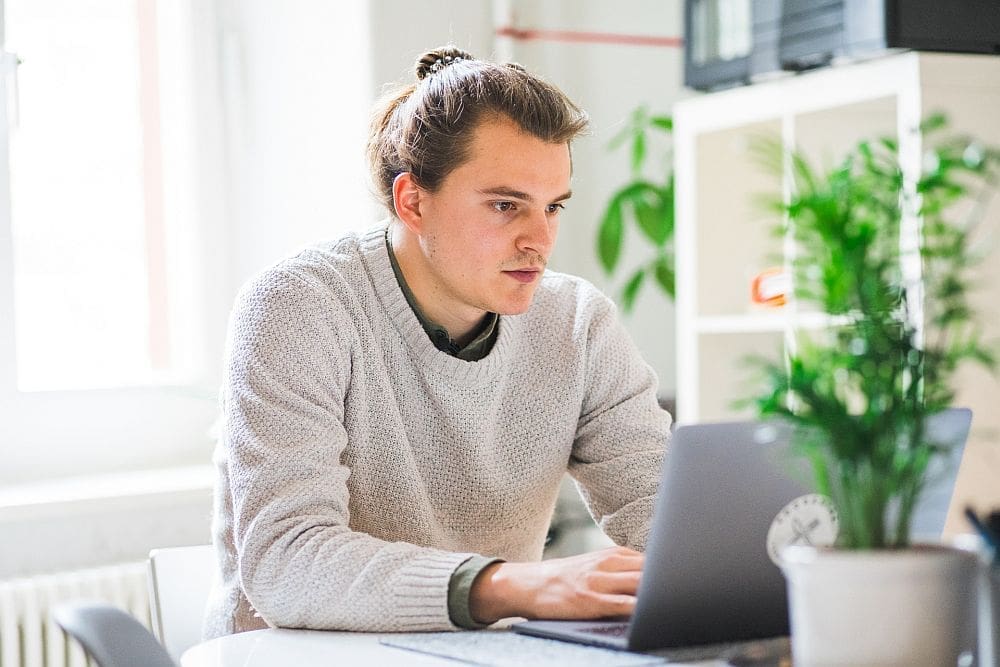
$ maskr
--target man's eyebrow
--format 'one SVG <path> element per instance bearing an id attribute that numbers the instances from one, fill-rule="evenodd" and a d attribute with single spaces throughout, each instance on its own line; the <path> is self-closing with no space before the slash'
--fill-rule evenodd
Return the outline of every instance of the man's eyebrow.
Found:
<path id="1" fill-rule="evenodd" d="M 534 198 L 528 193 L 504 186 L 496 187 L 478 190 L 479 194 L 506 197 L 513 199 L 517 199 L 531 203 L 534 203 Z M 552 202 L 560 202 L 568 199 L 573 195 L 571 190 L 555 198 Z"/>

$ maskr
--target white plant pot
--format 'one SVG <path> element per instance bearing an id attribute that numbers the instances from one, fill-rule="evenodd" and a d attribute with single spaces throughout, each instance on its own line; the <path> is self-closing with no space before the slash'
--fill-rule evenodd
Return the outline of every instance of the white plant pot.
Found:
<path id="1" fill-rule="evenodd" d="M 942 546 L 923 545 L 903 550 L 853 551 L 794 546 L 782 551 L 784 573 L 787 581 L 793 657 L 796 667 L 870 666 L 941 667 L 971 665 L 975 650 L 976 601 L 975 592 L 977 560 L 974 553 Z"/>

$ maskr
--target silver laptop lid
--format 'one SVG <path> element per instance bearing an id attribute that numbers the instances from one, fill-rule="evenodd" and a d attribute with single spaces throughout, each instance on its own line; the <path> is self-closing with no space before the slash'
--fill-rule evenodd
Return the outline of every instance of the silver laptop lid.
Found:
<path id="1" fill-rule="evenodd" d="M 822 508 L 813 495 L 812 476 L 805 461 L 789 452 L 789 426 L 776 422 L 739 422 L 677 426 L 665 459 L 636 608 L 629 631 L 628 646 L 632 651 L 758 639 L 789 634 L 784 577 L 768 550 L 768 539 L 787 539 L 771 529 L 784 509 L 804 507 L 811 518 L 790 529 L 797 539 L 829 543 L 833 534 L 824 532 Z M 927 427 L 936 440 L 951 446 L 950 455 L 932 471 L 926 492 L 915 513 L 913 534 L 919 538 L 940 537 L 972 417 L 968 409 L 951 409 L 932 417 Z"/>

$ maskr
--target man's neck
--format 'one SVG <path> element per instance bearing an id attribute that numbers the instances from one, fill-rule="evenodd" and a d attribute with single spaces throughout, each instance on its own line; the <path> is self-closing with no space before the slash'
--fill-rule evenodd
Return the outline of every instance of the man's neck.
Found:
<path id="1" fill-rule="evenodd" d="M 419 238 L 399 223 L 389 223 L 388 238 L 397 263 L 405 281 L 424 317 L 445 328 L 454 342 L 460 346 L 466 345 L 479 333 L 485 319 L 489 314 L 484 311 L 449 301 L 446 287 L 439 284 L 429 267 L 425 256 L 419 243 Z"/>

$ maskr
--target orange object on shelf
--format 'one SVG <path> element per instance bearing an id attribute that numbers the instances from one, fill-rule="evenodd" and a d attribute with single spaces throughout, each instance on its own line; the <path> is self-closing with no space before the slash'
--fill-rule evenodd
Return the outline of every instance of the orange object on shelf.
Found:
<path id="1" fill-rule="evenodd" d="M 791 276 L 784 268 L 768 268 L 755 276 L 751 285 L 751 299 L 753 303 L 774 307 L 779 307 L 785 305 L 792 288 Z"/>

